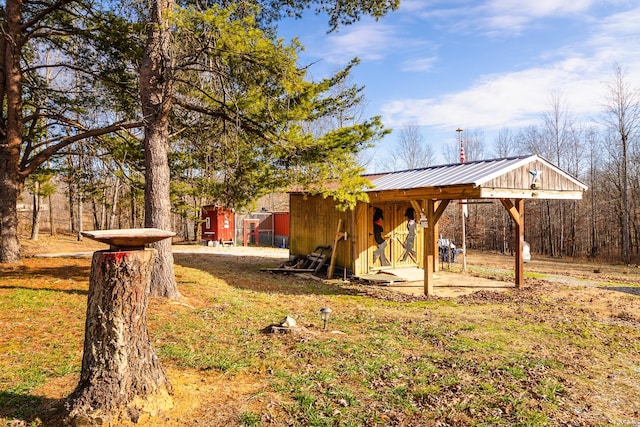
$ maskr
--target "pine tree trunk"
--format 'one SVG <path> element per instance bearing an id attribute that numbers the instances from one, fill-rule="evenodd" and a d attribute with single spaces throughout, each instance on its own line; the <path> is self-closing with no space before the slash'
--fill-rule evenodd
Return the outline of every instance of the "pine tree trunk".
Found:
<path id="1" fill-rule="evenodd" d="M 99 222 L 98 211 L 98 206 L 95 198 L 96 197 L 92 198 L 92 207 L 93 225 L 93 229 L 96 230 L 101 230 L 100 221 Z"/>
<path id="2" fill-rule="evenodd" d="M 4 166 L 0 165 L 0 174 L 3 178 L 0 181 L 0 263 L 18 263 L 20 260 L 20 245 L 18 237 L 18 226 L 17 203 L 20 185 L 3 173 Z"/>
<path id="3" fill-rule="evenodd" d="M 170 173 L 168 162 L 169 140 L 169 115 L 171 108 L 173 86 L 171 73 L 173 62 L 170 50 L 170 31 L 166 16 L 173 6 L 173 0 L 155 0 L 152 6 L 150 27 L 144 55 L 140 70 L 140 92 L 143 112 L 146 124 L 144 141 L 145 153 L 145 227 L 171 230 Z M 169 298 L 179 297 L 173 266 L 173 255 L 171 251 L 171 239 L 166 239 L 149 245 L 159 251 L 154 267 L 151 289 L 152 295 Z"/>
<path id="4" fill-rule="evenodd" d="M 68 415 L 67 420 L 73 425 L 91 425 L 126 419 L 136 422 L 143 412 L 154 416 L 159 407 L 170 405 L 170 384 L 151 346 L 147 326 L 147 312 L 151 276 L 156 250 L 149 249 L 119 252 L 100 251 L 93 254 L 87 309 L 82 369 L 79 384 L 67 402 Z"/>
<path id="5" fill-rule="evenodd" d="M 20 246 L 18 236 L 18 225 L 17 204 L 25 179 L 19 174 L 20 154 L 20 149 L 22 142 L 22 102 L 21 85 L 22 75 L 20 67 L 20 45 L 23 36 L 21 7 L 23 2 L 7 0 L 5 4 L 2 25 L 3 34 L 0 38 L 0 58 L 2 62 L 0 69 L 0 92 L 3 114 L 0 144 L 0 263 L 20 263 Z"/>

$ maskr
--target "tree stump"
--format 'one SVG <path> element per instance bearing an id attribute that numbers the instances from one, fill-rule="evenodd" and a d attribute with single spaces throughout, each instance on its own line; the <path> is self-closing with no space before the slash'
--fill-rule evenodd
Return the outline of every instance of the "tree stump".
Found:
<path id="1" fill-rule="evenodd" d="M 68 416 L 66 422 L 72 425 L 96 425 L 107 424 L 118 419 L 125 419 L 137 422 L 140 417 L 146 414 L 153 416 L 171 405 L 171 386 L 152 348 L 148 334 L 146 313 L 149 301 L 151 274 L 156 253 L 154 249 L 125 251 L 100 251 L 93 254 L 87 308 L 82 369 L 79 384 L 67 401 Z"/>

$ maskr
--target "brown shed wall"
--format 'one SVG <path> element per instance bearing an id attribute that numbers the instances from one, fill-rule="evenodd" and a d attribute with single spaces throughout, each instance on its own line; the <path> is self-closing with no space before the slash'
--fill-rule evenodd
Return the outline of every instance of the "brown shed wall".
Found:
<path id="1" fill-rule="evenodd" d="M 341 231 L 345 230 L 351 235 L 351 211 L 339 212 L 333 199 L 319 196 L 307 196 L 291 193 L 290 198 L 290 219 L 289 223 L 290 243 L 290 252 L 291 256 L 310 254 L 319 245 L 333 245 L 338 220 L 342 219 Z M 343 240 L 337 244 L 336 266 L 344 266 L 345 252 L 345 244 Z M 351 259 L 350 245 L 347 245 L 347 260 Z"/>
<path id="2" fill-rule="evenodd" d="M 301 194 L 290 194 L 290 252 L 292 256 L 310 254 L 318 245 L 333 245 L 338 220 L 342 219 L 341 231 L 348 231 L 348 242 L 341 241 L 337 243 L 336 266 L 345 267 L 345 247 L 347 268 L 357 275 L 368 273 L 381 267 L 379 262 L 372 266 L 373 252 L 377 246 L 372 236 L 374 206 L 382 209 L 384 214 L 383 227 L 388 242 L 386 255 L 391 264 L 390 268 L 408 267 L 417 265 L 410 257 L 405 261 L 400 260 L 405 251 L 401 243 L 405 242 L 407 231 L 407 220 L 404 215 L 410 203 L 381 203 L 371 204 L 359 202 L 353 211 L 342 212 L 337 210 L 333 199 L 319 196 L 305 196 Z M 417 253 L 417 260 L 421 261 L 423 244 L 423 231 L 419 226 L 414 248 Z M 418 211 L 415 220 L 419 219 Z"/>

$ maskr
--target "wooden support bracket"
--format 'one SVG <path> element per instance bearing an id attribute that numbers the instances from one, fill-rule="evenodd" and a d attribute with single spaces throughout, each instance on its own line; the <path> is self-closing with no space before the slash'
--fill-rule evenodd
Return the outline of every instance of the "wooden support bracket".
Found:
<path id="1" fill-rule="evenodd" d="M 509 199 L 499 199 L 513 220 L 515 225 L 514 249 L 515 253 L 515 284 L 516 288 L 521 288 L 524 283 L 523 247 L 524 247 L 524 199 L 515 199 L 515 203 Z"/>

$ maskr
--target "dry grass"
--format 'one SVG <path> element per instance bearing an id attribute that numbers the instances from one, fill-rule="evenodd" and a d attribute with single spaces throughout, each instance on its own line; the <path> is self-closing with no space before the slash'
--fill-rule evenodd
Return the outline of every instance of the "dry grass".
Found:
<path id="1" fill-rule="evenodd" d="M 542 259 L 527 265 L 527 288 L 500 293 L 485 291 L 454 299 L 397 298 L 390 292 L 370 287 L 331 283 L 259 272 L 259 268 L 277 265 L 273 258 L 203 254 L 175 254 L 177 280 L 183 297 L 177 301 L 153 299 L 149 311 L 149 326 L 155 349 L 175 388 L 173 409 L 141 424 L 151 426 L 216 425 L 458 426 L 477 425 L 566 426 L 640 425 L 640 302 L 637 269 Z M 22 266 L 0 266 L 0 422 L 13 425 L 59 425 L 63 400 L 74 388 L 79 377 L 90 258 L 25 258 Z M 512 258 L 471 254 L 472 274 L 507 276 Z M 296 335 L 268 335 L 260 330 L 287 315 L 293 316 L 306 331 Z M 30 247 L 31 254 L 54 247 L 65 253 L 87 249 L 68 240 L 49 242 L 49 248 Z M 328 305 L 335 311 L 329 327 L 338 333 L 322 332 L 318 309 Z M 552 273 L 570 278 L 574 283 L 552 282 L 543 275 Z"/>

